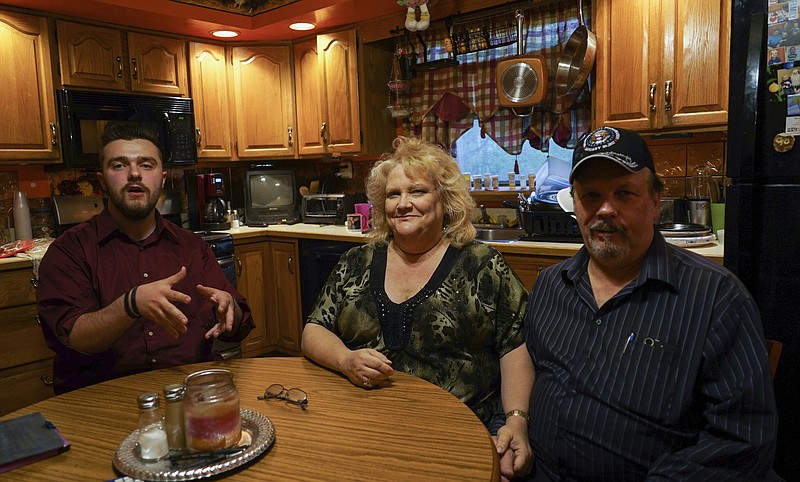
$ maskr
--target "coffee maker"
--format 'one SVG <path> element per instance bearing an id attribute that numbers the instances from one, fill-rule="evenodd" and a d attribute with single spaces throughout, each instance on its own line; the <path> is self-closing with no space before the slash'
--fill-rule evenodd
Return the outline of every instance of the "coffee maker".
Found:
<path id="1" fill-rule="evenodd" d="M 187 190 L 189 205 L 189 213 L 190 229 L 197 231 L 230 230 L 230 224 L 227 219 L 227 206 L 224 199 L 225 193 L 225 182 L 222 174 L 212 173 L 190 175 L 186 177 Z"/>

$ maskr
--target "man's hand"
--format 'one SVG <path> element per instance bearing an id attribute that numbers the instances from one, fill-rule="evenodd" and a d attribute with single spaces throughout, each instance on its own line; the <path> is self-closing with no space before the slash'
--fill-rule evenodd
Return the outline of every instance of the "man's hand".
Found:
<path id="1" fill-rule="evenodd" d="M 199 293 L 215 305 L 215 313 L 217 324 L 213 327 L 205 334 L 205 338 L 217 337 L 226 332 L 232 332 L 236 318 L 236 311 L 238 305 L 231 294 L 226 291 L 216 289 L 198 284 L 196 288 Z"/>
<path id="2" fill-rule="evenodd" d="M 151 283 L 140 285 L 136 291 L 135 306 L 143 316 L 158 323 L 163 329 L 175 339 L 187 331 L 188 318 L 173 303 L 189 304 L 192 300 L 189 295 L 173 290 L 173 286 L 185 278 L 186 274 L 186 268 L 182 267 L 177 273 L 168 277 Z"/>
<path id="3" fill-rule="evenodd" d="M 498 430 L 498 435 L 493 437 L 500 460 L 501 478 L 510 479 L 516 476 L 520 476 L 528 474 L 532 468 L 533 458 L 528 436 L 528 429 L 526 420 L 521 417 L 510 417 L 506 420 L 506 424 Z"/>

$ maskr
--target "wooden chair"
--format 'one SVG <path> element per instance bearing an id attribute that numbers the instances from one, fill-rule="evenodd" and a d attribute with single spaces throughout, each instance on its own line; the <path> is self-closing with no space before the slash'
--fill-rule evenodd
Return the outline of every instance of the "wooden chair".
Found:
<path id="1" fill-rule="evenodd" d="M 767 349 L 771 375 L 774 380 L 783 345 L 780 341 L 768 339 L 765 339 Z"/>

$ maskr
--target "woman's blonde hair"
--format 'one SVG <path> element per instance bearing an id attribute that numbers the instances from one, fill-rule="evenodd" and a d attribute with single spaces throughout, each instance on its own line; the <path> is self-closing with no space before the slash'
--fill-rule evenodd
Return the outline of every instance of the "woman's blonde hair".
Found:
<path id="1" fill-rule="evenodd" d="M 367 195 L 373 206 L 371 242 L 388 242 L 393 235 L 388 224 L 385 213 L 386 187 L 388 176 L 395 167 L 402 166 L 407 175 L 431 180 L 435 191 L 444 209 L 444 228 L 443 237 L 456 247 L 460 247 L 474 240 L 476 231 L 470 220 L 475 204 L 470 194 L 468 181 L 462 177 L 458 164 L 446 151 L 435 145 L 417 138 L 409 138 L 401 136 L 393 140 L 393 152 L 384 154 L 379 162 L 372 168 L 365 182 Z"/>

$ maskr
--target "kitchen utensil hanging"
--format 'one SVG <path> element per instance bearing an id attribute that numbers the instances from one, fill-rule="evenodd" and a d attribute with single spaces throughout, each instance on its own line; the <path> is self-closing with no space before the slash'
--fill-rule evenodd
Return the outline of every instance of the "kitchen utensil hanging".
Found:
<path id="1" fill-rule="evenodd" d="M 523 40 L 523 14 L 521 9 L 517 9 L 515 15 L 517 22 L 517 56 L 498 62 L 496 69 L 497 89 L 500 105 L 511 108 L 512 112 L 518 117 L 522 117 L 532 114 L 532 105 L 533 106 L 542 102 L 547 91 L 547 71 L 544 58 L 540 55 L 524 55 Z M 521 115 L 515 109 L 519 107 L 531 107 Z"/>
<path id="2" fill-rule="evenodd" d="M 555 79 L 555 91 L 558 96 L 574 96 L 578 94 L 584 85 L 593 67 L 596 53 L 596 36 L 585 26 L 582 5 L 582 0 L 578 0 L 578 15 L 579 25 L 569 38 L 559 58 Z"/>

